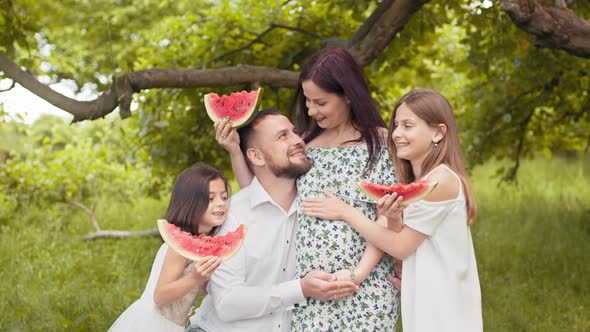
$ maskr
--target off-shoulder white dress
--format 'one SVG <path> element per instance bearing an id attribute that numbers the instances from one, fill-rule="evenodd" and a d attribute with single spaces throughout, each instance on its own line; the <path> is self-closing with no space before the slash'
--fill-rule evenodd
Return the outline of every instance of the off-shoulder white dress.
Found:
<path id="1" fill-rule="evenodd" d="M 403 332 L 477 332 L 483 330 L 480 286 L 473 243 L 467 220 L 467 213 L 464 192 L 461 180 L 447 165 L 441 165 L 434 169 L 444 167 L 457 178 L 460 189 L 459 195 L 454 199 L 440 202 L 420 201 L 408 205 L 403 212 L 404 225 L 428 236 L 412 255 L 403 260 L 401 300 Z M 423 178 L 428 178 L 431 172 Z"/>

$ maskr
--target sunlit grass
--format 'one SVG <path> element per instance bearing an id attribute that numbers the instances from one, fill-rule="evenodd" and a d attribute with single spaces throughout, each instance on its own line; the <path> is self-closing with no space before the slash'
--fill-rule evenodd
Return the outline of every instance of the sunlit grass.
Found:
<path id="1" fill-rule="evenodd" d="M 590 309 L 590 285 L 587 277 L 590 273 L 590 164 L 587 157 L 585 160 L 538 160 L 524 163 L 518 178 L 518 185 L 509 185 L 490 178 L 498 165 L 488 165 L 478 168 L 473 176 L 480 209 L 478 221 L 472 228 L 482 289 L 485 328 L 489 331 L 590 331 L 590 319 L 587 314 Z"/>
<path id="2" fill-rule="evenodd" d="M 590 331 L 590 284 L 588 280 L 590 267 L 590 159 L 581 160 L 537 160 L 523 163 L 517 186 L 501 183 L 491 177 L 499 165 L 495 163 L 476 168 L 473 178 L 480 210 L 478 219 L 472 229 L 482 289 L 485 331 Z M 146 283 L 153 258 L 161 242 L 157 237 L 82 242 L 83 236 L 94 231 L 86 213 L 69 205 L 29 209 L 12 218 L 0 231 L 0 331 L 105 331 L 124 309 L 139 297 Z M 167 197 L 160 200 L 140 198 L 133 203 L 104 198 L 96 207 L 96 216 L 104 229 L 146 229 L 155 227 L 155 220 L 165 212 Z"/>

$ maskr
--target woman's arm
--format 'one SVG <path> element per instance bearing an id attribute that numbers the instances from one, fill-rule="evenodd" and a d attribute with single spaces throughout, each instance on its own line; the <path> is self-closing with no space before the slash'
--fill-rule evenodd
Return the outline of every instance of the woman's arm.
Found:
<path id="1" fill-rule="evenodd" d="M 221 261 L 218 257 L 209 257 L 202 259 L 194 264 L 191 272 L 183 275 L 184 271 L 190 260 L 186 259 L 169 248 L 166 254 L 158 282 L 155 289 L 154 296 L 154 302 L 161 307 L 176 302 L 190 291 L 196 287 L 201 288 L 207 281 L 212 273 L 220 265 Z"/>
<path id="2" fill-rule="evenodd" d="M 214 124 L 216 141 L 226 149 L 229 153 L 232 166 L 233 172 L 241 188 L 248 186 L 254 177 L 247 164 L 244 156 L 240 148 L 240 139 L 238 134 L 234 128 L 233 130 L 228 116 Z"/>

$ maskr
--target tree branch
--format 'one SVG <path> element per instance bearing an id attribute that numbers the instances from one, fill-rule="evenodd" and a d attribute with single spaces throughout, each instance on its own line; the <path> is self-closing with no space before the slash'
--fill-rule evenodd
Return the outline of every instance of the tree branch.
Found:
<path id="1" fill-rule="evenodd" d="M 540 48 L 551 48 L 563 50 L 573 55 L 584 58 L 590 58 L 590 22 L 587 21 L 577 16 L 570 10 L 562 9 L 547 5 L 543 1 L 533 0 L 502 0 L 501 8 L 508 14 L 516 26 L 522 30 L 536 37 L 534 45 Z"/>
<path id="2" fill-rule="evenodd" d="M 7 57 L 5 53 L 0 52 L 0 69 L 10 78 L 43 99 L 74 116 L 73 122 L 101 118 L 112 112 L 118 107 L 121 117 L 125 118 L 131 115 L 130 107 L 133 94 L 145 89 L 158 88 L 190 88 L 220 86 L 230 86 L 257 82 L 275 87 L 294 88 L 298 77 L 297 72 L 262 66 L 241 65 L 217 69 L 150 69 L 132 72 L 113 79 L 111 86 L 96 99 L 89 101 L 78 101 L 63 95 L 41 83 L 32 75 L 21 69 Z M 369 64 L 390 42 L 395 35 L 402 29 L 413 13 L 429 0 L 384 0 L 354 36 L 349 50 L 361 66 Z M 212 61 L 243 50 L 260 41 L 265 34 L 276 28 L 287 29 L 318 37 L 315 33 L 298 28 L 278 24 L 274 24 L 260 35 L 243 47 L 216 58 Z"/>
<path id="3" fill-rule="evenodd" d="M 353 36 L 349 50 L 360 65 L 364 67 L 373 61 L 389 44 L 398 32 L 402 30 L 405 25 L 414 13 L 430 0 L 403 0 L 387 1 L 382 2 Z"/>
<path id="4" fill-rule="evenodd" d="M 79 202 L 71 200 L 67 202 L 81 209 L 88 214 L 97 232 L 102 230 L 101 229 L 94 214 L 94 207 L 91 209 L 87 207 L 83 204 Z"/>
<path id="5" fill-rule="evenodd" d="M 96 231 L 85 236 L 82 238 L 86 241 L 98 239 L 103 238 L 116 238 L 118 239 L 132 237 L 139 237 L 144 236 L 159 235 L 159 230 L 156 228 L 147 230 L 135 231 L 107 230 L 102 230 L 99 225 L 94 212 L 95 206 L 91 209 L 79 202 L 71 200 L 69 200 L 68 203 L 81 209 L 88 214 L 91 220 Z"/>
<path id="6" fill-rule="evenodd" d="M 273 86 L 293 88 L 297 81 L 298 73 L 296 72 L 269 67 L 242 65 L 218 69 L 187 69 L 183 70 L 171 69 L 151 69 L 132 72 L 115 79 L 110 88 L 93 101 L 79 101 L 65 96 L 40 83 L 37 79 L 14 64 L 4 53 L 0 52 L 0 68 L 5 74 L 30 91 L 59 108 L 75 116 L 73 122 L 90 119 L 91 120 L 103 117 L 112 112 L 119 106 L 122 118 L 130 116 L 130 107 L 133 94 L 145 89 L 158 88 L 190 88 L 220 86 L 228 86 L 256 82 Z"/>
<path id="7" fill-rule="evenodd" d="M 247 44 L 241 47 L 220 55 L 214 58 L 207 61 L 204 67 L 207 67 L 209 64 L 229 56 L 240 52 L 244 50 L 248 49 L 254 45 L 254 44 L 262 42 L 262 38 L 269 33 L 275 29 L 280 28 L 298 32 L 315 37 L 316 38 L 321 38 L 317 34 L 298 28 L 280 24 L 276 24 L 272 23 L 268 28 L 259 34 Z"/>
<path id="8" fill-rule="evenodd" d="M 140 231 L 127 231 L 107 230 L 103 230 L 93 233 L 86 235 L 83 239 L 86 241 L 97 240 L 95 239 L 112 238 L 121 239 L 130 237 L 134 237 L 151 236 L 158 235 L 159 237 L 159 232 L 157 228 L 153 229 Z"/>

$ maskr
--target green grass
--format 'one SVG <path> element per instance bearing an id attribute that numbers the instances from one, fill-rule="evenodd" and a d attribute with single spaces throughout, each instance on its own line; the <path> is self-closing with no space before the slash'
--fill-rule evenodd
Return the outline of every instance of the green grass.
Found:
<path id="1" fill-rule="evenodd" d="M 518 186 L 503 184 L 491 178 L 498 166 L 496 162 L 476 169 L 473 178 L 479 205 L 479 216 L 472 230 L 482 288 L 485 331 L 590 331 L 590 284 L 587 280 L 590 272 L 590 160 L 586 160 L 537 160 L 523 163 Z M 161 242 L 155 237 L 116 240 L 82 241 L 83 236 L 93 231 L 91 223 L 83 212 L 65 204 L 32 209 L 11 217 L 10 222 L 0 230 L 0 331 L 105 331 L 124 309 L 139 297 L 145 285 L 154 256 Z M 141 198 L 132 204 L 106 198 L 97 205 L 97 218 L 104 229 L 145 229 L 154 227 L 156 218 L 164 213 L 167 201 Z"/>
<path id="2" fill-rule="evenodd" d="M 482 291 L 485 329 L 491 331 L 590 331 L 590 285 L 587 280 L 590 273 L 590 179 L 590 163 L 586 160 L 569 161 L 559 160 L 538 160 L 524 163 L 516 187 L 489 179 L 498 165 L 487 165 L 476 170 L 473 177 L 480 210 L 478 219 L 472 229 Z"/>

